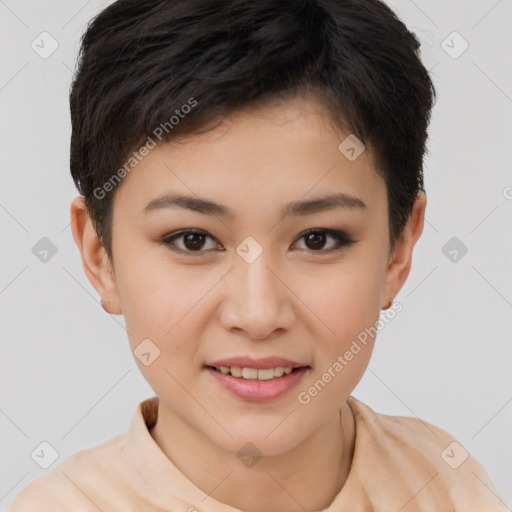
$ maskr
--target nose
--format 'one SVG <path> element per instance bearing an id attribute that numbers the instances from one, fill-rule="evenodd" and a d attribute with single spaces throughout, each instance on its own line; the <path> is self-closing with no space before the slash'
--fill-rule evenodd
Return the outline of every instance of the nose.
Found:
<path id="1" fill-rule="evenodd" d="M 262 340 L 275 337 L 287 331 L 292 327 L 295 317 L 293 302 L 293 294 L 287 285 L 282 271 L 266 257 L 266 251 L 263 251 L 257 259 L 251 262 L 246 261 L 237 255 L 232 269 L 226 277 L 227 294 L 223 303 L 221 314 L 221 320 L 225 328 L 231 332 L 241 334 L 255 340 Z"/>

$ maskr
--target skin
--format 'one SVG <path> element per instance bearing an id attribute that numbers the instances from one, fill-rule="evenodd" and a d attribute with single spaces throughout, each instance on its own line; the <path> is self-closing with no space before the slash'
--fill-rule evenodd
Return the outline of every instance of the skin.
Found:
<path id="1" fill-rule="evenodd" d="M 107 312 L 124 315 L 132 351 L 147 337 L 160 348 L 161 354 L 149 367 L 136 360 L 141 371 L 160 399 L 157 424 L 150 433 L 164 452 L 187 477 L 212 498 L 245 511 L 317 510 L 328 506 L 346 481 L 352 459 L 355 438 L 354 419 L 346 401 L 367 368 L 375 340 L 371 340 L 308 404 L 300 404 L 296 396 L 317 381 L 366 327 L 375 326 L 382 308 L 386 308 L 406 281 L 411 265 L 414 245 L 422 233 L 426 196 L 419 192 L 410 219 L 391 253 L 388 238 L 388 210 L 385 182 L 378 176 L 368 147 L 354 162 L 347 159 L 337 148 L 345 136 L 334 128 L 321 104 L 312 99 L 299 98 L 242 111 L 229 117 L 213 131 L 158 145 L 125 177 L 115 192 L 113 212 L 113 262 L 109 261 L 80 196 L 71 203 L 72 230 L 87 276 L 101 297 L 108 299 Z M 296 388 L 269 402 L 249 402 L 228 393 L 202 367 L 208 362 L 239 355 L 284 357 L 312 366 Z M 182 193 L 214 201 L 233 209 L 234 219 L 176 208 L 143 213 L 144 205 L 166 192 Z M 285 204 L 342 191 L 362 199 L 367 209 L 338 208 L 303 216 L 279 216 Z M 333 252 L 338 242 L 326 234 L 324 242 L 310 243 L 303 233 L 310 228 L 342 230 L 356 242 Z M 192 244 L 183 236 L 173 243 L 181 254 L 158 242 L 168 234 L 187 228 L 205 231 L 209 236 Z M 264 249 L 254 262 L 248 263 L 236 253 L 236 247 L 249 235 Z M 263 457 L 252 467 L 244 466 L 236 454 L 248 441 L 255 445 Z"/>

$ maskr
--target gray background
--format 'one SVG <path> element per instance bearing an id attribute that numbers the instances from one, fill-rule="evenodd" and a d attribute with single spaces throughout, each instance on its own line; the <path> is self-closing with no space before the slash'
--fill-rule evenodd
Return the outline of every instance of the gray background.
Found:
<path id="1" fill-rule="evenodd" d="M 422 41 L 422 56 L 433 77 L 439 95 L 432 120 L 425 174 L 428 201 L 425 230 L 416 248 L 410 278 L 397 298 L 405 309 L 381 332 L 368 370 L 353 394 L 379 412 L 420 417 L 450 432 L 471 453 L 481 461 L 508 506 L 512 508 L 512 357 L 512 192 L 511 155 L 512 129 L 512 0 L 403 1 L 393 0 L 390 5 Z M 3 54 L 0 69 L 0 123 L 1 157 L 0 222 L 2 237 L 2 262 L 0 269 L 1 347 L 0 370 L 0 507 L 5 508 L 22 488 L 45 472 L 30 455 L 45 440 L 57 450 L 58 458 L 48 471 L 68 456 L 126 431 L 136 405 L 154 393 L 141 376 L 130 351 L 122 317 L 107 315 L 86 276 L 69 227 L 69 205 L 76 192 L 69 171 L 70 123 L 68 93 L 80 37 L 87 21 L 110 2 L 0 0 L 0 40 Z M 40 32 L 46 31 L 59 43 L 56 51 L 45 59 L 30 47 L 33 40 L 42 47 Z M 47 237 L 58 251 L 44 262 L 33 253 L 49 242 L 41 238 Z M 44 40 L 44 51 L 51 49 L 50 39 Z M 455 236 L 455 245 L 442 249 Z M 461 55 L 465 40 L 470 45 Z M 468 249 L 462 256 L 461 243 Z"/>

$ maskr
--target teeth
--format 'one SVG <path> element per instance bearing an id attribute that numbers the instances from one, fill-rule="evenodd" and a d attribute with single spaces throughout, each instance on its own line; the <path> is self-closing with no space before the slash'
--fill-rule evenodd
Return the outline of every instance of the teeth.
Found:
<path id="1" fill-rule="evenodd" d="M 254 371 L 257 375 L 258 380 L 270 380 L 274 378 L 275 376 L 275 370 L 272 368 L 268 369 L 259 369 Z"/>
<path id="2" fill-rule="evenodd" d="M 260 369 L 244 367 L 228 367 L 222 366 L 215 368 L 223 374 L 230 374 L 235 377 L 241 377 L 245 379 L 270 380 L 274 378 L 278 378 L 293 371 L 291 367 L 280 367 L 265 369 Z"/>
<path id="3" fill-rule="evenodd" d="M 245 379 L 257 379 L 259 370 L 254 368 L 244 368 L 246 367 L 242 368 L 242 377 Z"/>
<path id="4" fill-rule="evenodd" d="M 231 375 L 235 377 L 242 377 L 242 368 L 238 367 L 230 367 Z"/>

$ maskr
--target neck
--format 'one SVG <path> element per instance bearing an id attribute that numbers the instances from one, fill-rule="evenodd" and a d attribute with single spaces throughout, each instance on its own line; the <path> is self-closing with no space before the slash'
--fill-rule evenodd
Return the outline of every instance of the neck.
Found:
<path id="1" fill-rule="evenodd" d="M 346 402 L 322 425 L 292 449 L 281 454 L 261 457 L 254 465 L 243 465 L 235 452 L 225 450 L 185 423 L 159 400 L 158 421 L 150 432 L 156 443 L 179 470 L 201 490 L 211 498 L 232 507 L 251 512 L 291 512 L 309 510 L 317 511 L 328 507 L 342 488 L 347 478 L 352 460 L 355 440 L 355 422 L 350 408 Z"/>

